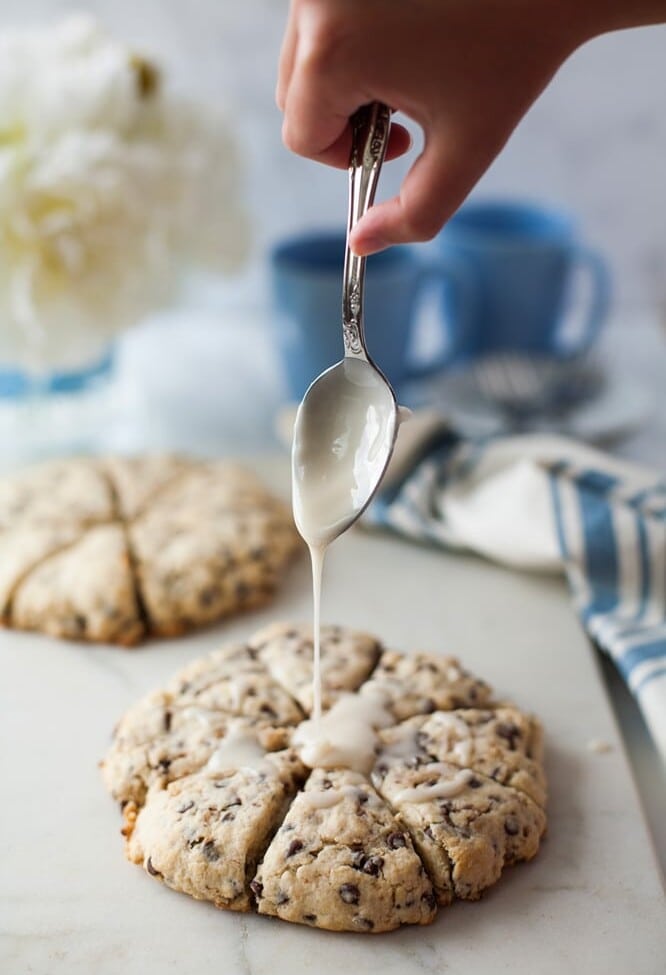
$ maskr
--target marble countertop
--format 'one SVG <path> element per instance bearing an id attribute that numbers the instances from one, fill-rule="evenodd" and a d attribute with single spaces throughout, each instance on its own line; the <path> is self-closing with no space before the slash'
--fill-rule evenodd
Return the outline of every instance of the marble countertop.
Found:
<path id="1" fill-rule="evenodd" d="M 180 640 L 156 642 L 132 651 L 60 643 L 38 636 L 5 632 L 0 639 L 0 730 L 4 800 L 0 805 L 0 970 L 8 973 L 130 975 L 170 971 L 236 975 L 295 975 L 315 971 L 324 975 L 352 968 L 398 975 L 538 971 L 540 975 L 625 975 L 630 971 L 653 975 L 664 969 L 664 905 L 659 873 L 620 736 L 601 679 L 598 662 L 574 618 L 563 582 L 512 573 L 476 559 L 449 555 L 356 530 L 330 550 L 323 618 L 375 630 L 395 648 L 453 652 L 517 704 L 535 709 L 547 729 L 547 770 L 550 788 L 549 833 L 535 862 L 515 867 L 479 903 L 461 903 L 442 911 L 432 926 L 381 936 L 333 935 L 250 915 L 230 915 L 164 888 L 123 860 L 118 809 L 104 792 L 97 766 L 117 717 L 143 692 L 162 683 L 175 669 L 224 640 L 243 638 L 272 617 L 308 619 L 310 611 L 308 565 L 295 566 L 275 604 L 261 612 Z M 261 468 L 270 482 L 285 485 L 286 464 L 283 459 Z M 597 738 L 611 747 L 601 755 L 588 747 Z"/>

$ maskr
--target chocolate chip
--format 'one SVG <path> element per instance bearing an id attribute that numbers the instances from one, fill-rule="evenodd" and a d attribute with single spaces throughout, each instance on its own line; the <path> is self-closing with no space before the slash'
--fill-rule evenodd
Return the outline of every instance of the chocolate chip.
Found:
<path id="1" fill-rule="evenodd" d="M 165 773 L 169 770 L 171 763 L 171 759 L 165 758 L 160 760 L 159 766 Z"/>
<path id="2" fill-rule="evenodd" d="M 468 779 L 468 783 L 469 787 L 475 789 L 481 787 L 482 783 L 481 780 L 473 776 Z"/>
<path id="3" fill-rule="evenodd" d="M 384 864 L 384 859 L 380 856 L 369 856 L 361 852 L 355 852 L 352 858 L 352 865 L 354 869 L 372 876 L 378 876 Z"/>
<path id="4" fill-rule="evenodd" d="M 207 841 L 202 848 L 202 852 L 205 858 L 210 862 L 215 862 L 220 859 L 220 855 L 213 842 L 214 841 Z"/>
<path id="5" fill-rule="evenodd" d="M 303 849 L 303 845 L 302 841 L 298 839 L 294 839 L 290 844 L 287 850 L 286 855 L 287 858 L 294 855 Z"/>
<path id="6" fill-rule="evenodd" d="M 193 800 L 190 800 L 176 810 L 179 814 L 183 814 L 193 808 L 195 804 Z"/>
<path id="7" fill-rule="evenodd" d="M 317 919 L 317 914 L 307 913 L 302 916 L 304 921 L 312 923 L 316 921 Z"/>
<path id="8" fill-rule="evenodd" d="M 280 905 L 288 903 L 290 899 L 288 895 L 282 890 L 279 888 L 276 897 L 276 905 Z"/>
<path id="9" fill-rule="evenodd" d="M 366 859 L 366 861 L 362 867 L 362 871 L 367 874 L 375 877 L 379 875 L 384 864 L 384 859 L 380 856 L 371 856 Z"/>
<path id="10" fill-rule="evenodd" d="M 402 833 L 395 832 L 390 834 L 387 838 L 387 843 L 390 849 L 394 849 L 404 848 L 406 845 L 406 839 Z"/>
<path id="11" fill-rule="evenodd" d="M 504 827 L 506 834 L 510 836 L 515 836 L 519 834 L 520 828 L 517 818 L 514 816 L 508 816 L 505 822 Z"/>
<path id="12" fill-rule="evenodd" d="M 339 889 L 339 895 L 342 901 L 347 904 L 358 905 L 360 898 L 360 892 L 358 887 L 353 884 L 342 884 Z"/>
<path id="13" fill-rule="evenodd" d="M 166 732 L 169 732 L 171 728 L 172 718 L 172 713 L 170 710 L 166 710 L 164 714 L 164 728 Z"/>
<path id="14" fill-rule="evenodd" d="M 510 750 L 516 750 L 516 739 L 520 739 L 520 730 L 515 724 L 508 722 L 501 722 L 496 727 L 496 734 L 507 741 L 508 746 Z"/>
<path id="15" fill-rule="evenodd" d="M 148 873 L 153 876 L 158 877 L 162 877 L 162 874 L 153 866 L 152 861 L 150 855 L 146 862 L 146 868 Z"/>
<path id="16" fill-rule="evenodd" d="M 436 897 L 432 891 L 428 891 L 423 893 L 421 899 L 430 909 L 434 910 L 437 905 L 437 901 Z"/>
<path id="17" fill-rule="evenodd" d="M 263 884 L 257 880 L 253 880 L 250 884 L 250 888 L 251 890 L 257 898 L 261 898 L 263 894 Z"/>
<path id="18" fill-rule="evenodd" d="M 199 595 L 199 603 L 204 608 L 209 607 L 219 600 L 220 596 L 220 590 L 216 587 L 208 587 L 203 589 Z"/>

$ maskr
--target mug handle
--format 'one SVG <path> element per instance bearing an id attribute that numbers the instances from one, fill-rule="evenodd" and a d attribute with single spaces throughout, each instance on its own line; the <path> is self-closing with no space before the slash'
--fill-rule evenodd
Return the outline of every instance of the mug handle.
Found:
<path id="1" fill-rule="evenodd" d="M 427 263 L 420 268 L 415 285 L 414 302 L 418 303 L 420 296 L 426 287 L 431 287 L 444 282 L 452 284 L 456 291 L 456 300 L 459 309 L 460 325 L 453 339 L 437 358 L 431 361 L 409 367 L 405 379 L 410 380 L 424 378 L 445 367 L 455 360 L 465 339 L 470 335 L 473 329 L 478 305 L 478 300 L 474 276 L 469 267 L 462 261 L 450 255 L 438 257 L 436 262 Z M 445 321 L 440 317 L 440 330 L 445 331 Z"/>
<path id="2" fill-rule="evenodd" d="M 562 355 L 581 355 L 586 353 L 594 343 L 609 311 L 611 294 L 611 277 L 607 263 L 600 253 L 588 247 L 577 245 L 573 254 L 573 262 L 587 270 L 592 279 L 592 292 L 588 312 L 583 327 L 582 334 L 575 346 L 569 347 L 556 341 L 556 351 Z"/>

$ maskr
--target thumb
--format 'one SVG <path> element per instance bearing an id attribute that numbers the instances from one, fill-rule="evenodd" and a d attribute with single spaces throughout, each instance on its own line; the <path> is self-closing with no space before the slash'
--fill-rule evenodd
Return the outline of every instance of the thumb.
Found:
<path id="1" fill-rule="evenodd" d="M 361 257 L 395 244 L 428 240 L 435 236 L 463 200 L 486 167 L 488 161 L 468 151 L 449 134 L 447 138 L 441 131 L 427 137 L 425 148 L 407 173 L 397 197 L 373 206 L 356 225 L 351 235 L 350 242 L 353 251 Z"/>

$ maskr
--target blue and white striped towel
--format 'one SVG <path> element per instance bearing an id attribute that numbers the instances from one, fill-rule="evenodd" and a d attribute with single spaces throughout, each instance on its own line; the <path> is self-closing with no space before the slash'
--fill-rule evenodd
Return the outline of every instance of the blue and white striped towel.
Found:
<path id="1" fill-rule="evenodd" d="M 614 659 L 641 708 L 657 748 L 666 762 L 666 482 L 653 473 L 567 439 L 544 434 L 472 442 L 464 440 L 426 413 L 403 426 L 384 490 L 365 515 L 366 523 L 388 527 L 408 537 L 452 548 L 471 550 L 499 562 L 525 570 L 566 572 L 575 607 L 589 636 Z"/>

